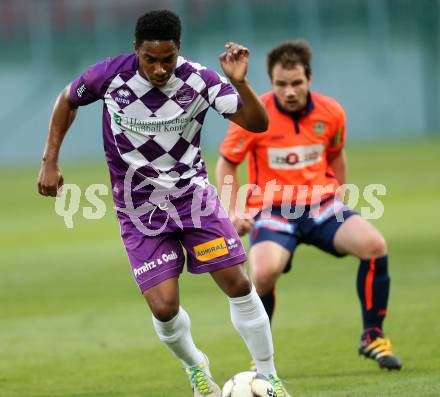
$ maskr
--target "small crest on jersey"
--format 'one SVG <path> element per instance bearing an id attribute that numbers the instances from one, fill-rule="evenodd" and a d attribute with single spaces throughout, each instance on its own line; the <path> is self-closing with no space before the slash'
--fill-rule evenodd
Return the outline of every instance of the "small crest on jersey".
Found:
<path id="1" fill-rule="evenodd" d="M 314 124 L 313 129 L 316 134 L 321 135 L 325 132 L 326 128 L 326 124 L 324 122 L 320 121 Z"/>
<path id="2" fill-rule="evenodd" d="M 186 105 L 190 104 L 193 100 L 195 96 L 195 91 L 190 88 L 186 88 L 178 91 L 175 96 L 177 102 L 181 105 Z"/>

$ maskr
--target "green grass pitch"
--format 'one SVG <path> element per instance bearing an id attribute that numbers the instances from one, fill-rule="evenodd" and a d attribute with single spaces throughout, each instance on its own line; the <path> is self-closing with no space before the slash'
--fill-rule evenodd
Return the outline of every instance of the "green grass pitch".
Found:
<path id="1" fill-rule="evenodd" d="M 3 169 L 0 173 L 2 184 L 0 201 L 0 397 L 182 397 L 191 395 L 184 373 L 172 355 L 159 341 L 152 329 L 150 314 L 132 279 L 109 196 L 105 199 L 109 210 L 102 220 L 84 220 L 79 213 L 74 216 L 74 228 L 69 230 L 55 213 L 53 200 L 41 197 L 36 193 L 35 182 L 38 164 L 31 169 Z M 375 222 L 388 240 L 392 281 L 390 308 L 385 328 L 405 366 L 401 372 L 382 372 L 373 361 L 359 358 L 356 351 L 360 330 L 360 313 L 355 288 L 357 262 L 354 258 L 335 259 L 310 247 L 301 247 L 296 253 L 293 270 L 279 282 L 277 308 L 273 328 L 278 372 L 294 395 L 301 397 L 339 396 L 343 397 L 440 396 L 440 210 L 440 140 L 385 143 L 350 147 L 348 151 L 350 182 L 363 186 L 370 183 L 384 183 L 387 188 L 384 217 Z M 185 275 L 181 278 L 181 303 L 191 314 L 195 342 L 210 356 L 214 376 L 220 384 L 233 374 L 247 369 L 250 359 L 243 342 L 230 323 L 227 301 L 208 276 Z M 63 167 L 66 183 L 78 183 L 83 189 L 91 183 L 108 183 L 107 169 L 102 163 Z M 215 156 L 208 159 L 212 181 Z M 80 206 L 89 205 L 83 198 Z"/>

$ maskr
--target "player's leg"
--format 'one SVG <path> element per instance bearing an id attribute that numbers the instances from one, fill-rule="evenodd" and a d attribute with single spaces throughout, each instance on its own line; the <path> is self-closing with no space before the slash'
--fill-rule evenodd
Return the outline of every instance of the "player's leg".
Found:
<path id="1" fill-rule="evenodd" d="M 233 325 L 243 338 L 252 356 L 257 363 L 258 371 L 270 377 L 275 388 L 279 390 L 279 396 L 290 397 L 276 375 L 273 356 L 273 346 L 269 320 L 264 308 L 242 265 L 246 260 L 246 255 L 238 235 L 230 221 L 214 190 L 209 187 L 203 196 L 206 203 L 205 208 L 211 205 L 215 210 L 201 217 L 199 226 L 186 229 L 182 236 L 182 244 L 187 249 L 188 265 L 188 270 L 193 273 L 210 273 L 215 281 L 228 297 Z"/>
<path id="2" fill-rule="evenodd" d="M 386 313 L 390 281 L 388 273 L 388 264 L 386 243 L 381 234 L 369 223 L 358 214 L 350 210 L 339 201 L 330 199 L 321 204 L 321 211 L 310 210 L 319 215 L 303 221 L 302 227 L 308 231 L 303 237 L 304 242 L 312 244 L 333 255 L 340 257 L 348 254 L 358 257 L 360 261 L 358 276 L 358 292 L 361 303 L 364 327 L 364 332 L 361 338 L 363 342 L 369 340 L 374 341 L 374 357 L 380 365 L 392 369 L 401 367 L 400 361 L 392 352 L 390 342 L 383 338 L 382 324 Z"/>
<path id="3" fill-rule="evenodd" d="M 193 340 L 191 332 L 191 324 L 190 319 L 187 313 L 179 304 L 179 296 L 178 281 L 177 276 L 164 281 L 159 284 L 144 291 L 143 295 L 147 301 L 152 313 L 153 325 L 159 338 L 176 356 L 182 363 L 188 376 L 195 397 L 203 396 L 208 397 L 220 397 L 221 393 L 220 387 L 216 384 L 211 375 L 208 358 L 197 348 Z"/>
<path id="4" fill-rule="evenodd" d="M 383 335 L 383 324 L 387 311 L 390 286 L 390 279 L 388 269 L 388 258 L 386 241 L 378 230 L 360 215 L 349 217 L 338 229 L 334 238 L 334 247 L 339 254 L 350 254 L 359 258 L 360 262 L 357 279 L 357 290 L 362 310 L 364 332 L 361 337 L 360 354 L 377 360 L 380 366 L 390 369 L 400 369 L 402 365 L 400 359 L 393 354 L 390 341 Z"/>
<path id="5" fill-rule="evenodd" d="M 278 396 L 290 397 L 281 381 L 277 375 L 274 362 L 274 351 L 271 331 L 269 319 L 260 298 L 259 298 L 255 288 L 250 281 L 242 265 L 236 265 L 211 272 L 211 276 L 228 297 L 230 305 L 231 320 L 234 326 L 244 340 L 255 363 L 257 371 L 267 377 L 272 383 Z"/>
<path id="6" fill-rule="evenodd" d="M 159 338 L 176 356 L 182 362 L 188 376 L 195 397 L 217 397 L 221 396 L 221 390 L 211 377 L 207 358 L 195 345 L 191 333 L 189 316 L 179 304 L 179 297 L 178 278 L 183 268 L 185 257 L 180 243 L 173 232 L 164 232 L 155 236 L 148 236 L 132 224 L 131 220 L 124 215 L 118 214 L 121 226 L 121 235 L 129 257 L 133 276 L 148 304 L 152 313 L 153 326 Z M 157 217 L 164 215 L 157 211 Z M 157 218 L 152 218 L 153 224 Z"/>
<path id="7" fill-rule="evenodd" d="M 178 281 L 177 277 L 173 277 L 162 282 L 144 291 L 143 294 L 151 310 L 154 328 L 159 338 L 182 362 L 185 367 L 194 366 L 203 361 L 204 356 L 196 347 L 193 340 L 190 329 L 190 319 L 187 313 L 179 304 L 179 296 Z"/>
<path id="8" fill-rule="evenodd" d="M 337 231 L 334 238 L 334 246 L 337 252 L 341 254 L 350 254 L 359 258 L 360 262 L 357 280 L 357 289 L 362 308 L 364 327 L 365 330 L 382 330 L 384 320 L 387 308 L 389 294 L 390 280 L 388 272 L 388 265 L 387 248 L 385 240 L 377 229 L 367 221 L 359 215 L 351 217 L 344 222 Z"/>
<path id="9" fill-rule="evenodd" d="M 291 259 L 291 252 L 277 242 L 268 240 L 264 240 L 252 245 L 249 254 L 249 258 L 252 280 L 261 299 L 271 322 L 275 308 L 275 291 L 276 281 L 286 268 Z"/>
<path id="10" fill-rule="evenodd" d="M 250 247 L 249 260 L 252 280 L 262 301 L 271 322 L 275 308 L 275 291 L 276 281 L 282 273 L 286 273 L 290 270 L 293 253 L 297 245 L 297 238 L 295 234 L 295 223 L 299 220 L 287 220 L 282 215 L 281 207 L 274 206 L 255 216 L 255 222 L 249 236 L 251 248 Z"/>

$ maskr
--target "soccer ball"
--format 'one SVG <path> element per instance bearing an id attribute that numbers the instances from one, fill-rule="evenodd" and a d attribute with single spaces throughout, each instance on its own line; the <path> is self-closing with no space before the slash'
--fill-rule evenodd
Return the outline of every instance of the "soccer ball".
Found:
<path id="1" fill-rule="evenodd" d="M 264 376 L 252 371 L 248 371 L 239 373 L 231 377 L 225 384 L 222 390 L 222 397 L 276 397 L 276 393 L 271 383 Z"/>

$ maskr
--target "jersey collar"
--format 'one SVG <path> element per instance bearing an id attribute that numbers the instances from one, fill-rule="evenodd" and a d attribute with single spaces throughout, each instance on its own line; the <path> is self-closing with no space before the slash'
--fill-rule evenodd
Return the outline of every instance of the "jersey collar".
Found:
<path id="1" fill-rule="evenodd" d="M 310 90 L 308 93 L 306 105 L 304 109 L 298 112 L 289 112 L 283 109 L 281 105 L 274 94 L 273 95 L 274 100 L 277 108 L 280 112 L 287 115 L 296 121 L 308 115 L 313 111 L 314 107 L 314 103 L 311 94 Z"/>

